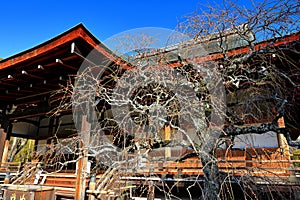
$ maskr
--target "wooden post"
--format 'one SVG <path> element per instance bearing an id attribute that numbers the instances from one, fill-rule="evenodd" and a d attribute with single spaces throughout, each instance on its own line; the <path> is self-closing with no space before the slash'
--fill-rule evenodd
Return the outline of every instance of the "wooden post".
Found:
<path id="1" fill-rule="evenodd" d="M 171 129 L 170 125 L 166 124 L 165 127 L 165 141 L 170 141 L 171 137 Z M 171 151 L 170 147 L 165 147 L 165 158 L 167 158 L 171 157 Z"/>
<path id="2" fill-rule="evenodd" d="M 91 177 L 89 186 L 89 190 L 94 191 L 96 188 L 96 174 L 93 174 Z M 95 200 L 95 197 L 93 193 L 91 194 L 90 195 L 88 199 L 89 200 Z"/>
<path id="3" fill-rule="evenodd" d="M 279 134 L 278 135 L 278 140 L 280 148 L 283 150 L 283 156 L 288 159 L 290 159 L 289 146 L 285 136 L 281 133 Z M 285 124 L 284 117 L 282 117 L 278 119 L 278 127 L 281 128 L 285 128 Z"/>
<path id="4" fill-rule="evenodd" d="M 49 152 L 50 148 L 51 148 L 50 146 L 52 142 L 53 133 L 54 129 L 54 119 L 52 116 L 49 120 L 48 129 L 47 142 L 46 140 L 47 145 L 46 148 L 46 152 L 45 152 L 46 154 L 46 156 L 44 156 L 44 158 L 43 162 L 45 165 L 46 168 L 48 164 L 49 156 L 50 156 L 47 152 Z"/>
<path id="5" fill-rule="evenodd" d="M 155 182 L 151 181 L 149 183 L 149 188 L 147 196 L 147 200 L 154 200 L 155 196 L 155 190 L 154 183 Z"/>
<path id="6" fill-rule="evenodd" d="M 10 141 L 10 139 L 7 133 L 2 129 L 0 131 L 1 132 L 1 136 L 0 141 L 1 139 L 0 148 L 2 147 L 2 154 L 0 155 L 1 159 L 1 164 L 3 164 L 7 162 L 8 152 L 9 145 Z"/>
<path id="7" fill-rule="evenodd" d="M 41 120 L 43 118 L 39 117 L 38 123 L 38 127 L 36 133 L 36 135 L 34 145 L 34 152 L 37 152 L 38 143 L 39 137 L 40 128 Z"/>
<path id="8" fill-rule="evenodd" d="M 8 152 L 10 140 L 9 142 L 8 138 L 5 142 L 5 144 L 3 152 L 2 159 L 1 163 L 6 163 L 7 162 Z"/>
<path id="9" fill-rule="evenodd" d="M 51 144 L 52 138 L 54 134 L 54 131 L 56 131 L 56 127 L 55 128 L 54 130 L 54 126 L 58 126 L 57 124 L 59 123 L 59 118 L 50 117 L 49 121 L 49 125 L 48 134 L 47 144 Z M 56 124 L 54 125 L 54 121 L 56 118 Z"/>
<path id="10" fill-rule="evenodd" d="M 90 130 L 91 126 L 90 123 L 87 122 L 87 118 L 85 114 L 82 118 L 82 122 L 81 131 L 82 140 L 80 143 L 81 153 L 81 157 L 78 162 L 77 165 L 77 172 L 76 185 L 75 200 L 81 200 L 85 199 L 86 180 L 87 178 L 87 164 L 88 160 L 87 153 L 87 145 L 89 144 L 90 134 Z"/>
<path id="11" fill-rule="evenodd" d="M 5 129 L 0 129 L 0 153 L 1 151 L 0 156 L 0 160 L 2 163 L 2 159 L 5 145 L 6 139 L 7 134 L 6 133 L 4 130 Z M 1 169 L 1 165 L 0 167 Z"/>
<path id="12" fill-rule="evenodd" d="M 4 184 L 9 184 L 10 182 L 10 172 L 7 172 L 4 180 Z"/>
<path id="13" fill-rule="evenodd" d="M 168 141 L 170 140 L 171 136 L 171 129 L 170 125 L 165 125 L 165 140 Z"/>
<path id="14" fill-rule="evenodd" d="M 77 165 L 76 174 L 77 174 L 76 181 L 75 199 L 76 200 L 80 200 L 82 195 L 84 195 L 81 193 L 85 193 L 82 190 L 82 180 L 81 182 L 82 177 L 81 176 L 83 171 L 82 168 L 83 162 L 83 158 L 80 158 L 78 161 L 76 167 Z M 82 142 L 80 145 L 80 148 L 82 148 Z M 84 197 L 81 199 L 85 199 Z M 82 156 L 81 154 L 80 156 Z"/>

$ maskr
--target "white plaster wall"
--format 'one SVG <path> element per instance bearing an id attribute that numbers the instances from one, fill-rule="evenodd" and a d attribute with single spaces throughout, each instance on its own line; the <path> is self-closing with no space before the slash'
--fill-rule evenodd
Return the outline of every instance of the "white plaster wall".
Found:
<path id="1" fill-rule="evenodd" d="M 14 134 L 27 135 L 29 136 L 36 135 L 38 128 L 39 127 L 35 126 L 32 124 L 24 122 L 15 122 L 17 123 L 13 123 L 12 129 L 12 133 Z"/>
<path id="2" fill-rule="evenodd" d="M 234 148 L 245 148 L 246 146 L 248 147 L 263 148 L 267 148 L 278 147 L 278 143 L 277 134 L 274 132 L 271 131 L 263 134 L 249 134 L 236 136 L 234 142 L 235 143 L 233 147 Z"/>

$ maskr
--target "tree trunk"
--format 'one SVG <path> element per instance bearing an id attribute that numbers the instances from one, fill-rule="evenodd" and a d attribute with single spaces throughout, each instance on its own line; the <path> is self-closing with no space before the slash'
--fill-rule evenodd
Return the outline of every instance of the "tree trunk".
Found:
<path id="1" fill-rule="evenodd" d="M 219 178 L 219 171 L 216 158 L 214 155 L 216 142 L 219 137 L 221 134 L 219 131 L 211 130 L 203 135 L 201 148 L 199 152 L 199 157 L 201 161 L 203 167 L 204 179 L 204 187 L 202 193 L 202 199 L 205 200 L 216 200 L 220 199 L 219 194 L 220 189 Z"/>
<path id="2" fill-rule="evenodd" d="M 215 200 L 220 199 L 219 197 L 219 193 L 220 187 L 218 177 L 219 179 L 219 171 L 216 159 L 212 157 L 214 156 L 212 155 L 208 155 L 204 156 L 201 156 L 201 161 L 203 166 L 204 180 L 204 185 L 202 199 L 205 200 Z"/>

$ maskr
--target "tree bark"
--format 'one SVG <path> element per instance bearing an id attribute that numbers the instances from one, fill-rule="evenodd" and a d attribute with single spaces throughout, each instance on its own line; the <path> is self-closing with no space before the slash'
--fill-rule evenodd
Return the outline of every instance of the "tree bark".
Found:
<path id="1" fill-rule="evenodd" d="M 204 139 L 200 142 L 202 143 L 200 151 L 199 156 L 200 159 L 203 167 L 204 179 L 204 187 L 202 193 L 202 198 L 200 199 L 207 200 L 216 200 L 220 199 L 219 194 L 220 189 L 219 178 L 219 170 L 216 157 L 214 156 L 216 141 L 220 136 L 222 134 L 218 131 L 214 130 L 210 130 L 210 131 L 204 134 Z"/>

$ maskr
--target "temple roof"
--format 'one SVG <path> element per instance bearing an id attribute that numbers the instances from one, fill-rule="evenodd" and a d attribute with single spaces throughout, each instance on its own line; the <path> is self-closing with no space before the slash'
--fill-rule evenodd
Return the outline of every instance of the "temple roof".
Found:
<path id="1" fill-rule="evenodd" d="M 94 49 L 97 56 L 94 56 L 92 62 L 97 63 L 101 62 L 105 59 L 114 60 L 113 54 L 94 36 L 85 28 L 83 24 L 78 24 L 78 25 L 47 41 L 39 45 L 0 61 L 0 102 L 3 104 L 18 104 L 22 102 L 26 99 L 37 99 L 32 97 L 42 96 L 55 90 L 66 84 L 74 74 L 76 74 L 78 70 L 88 54 Z"/>

